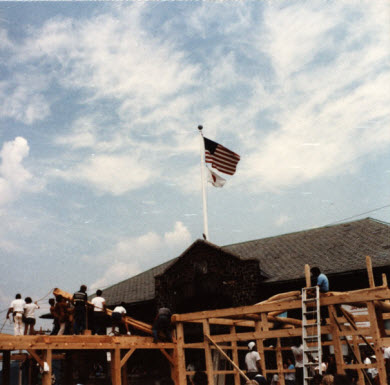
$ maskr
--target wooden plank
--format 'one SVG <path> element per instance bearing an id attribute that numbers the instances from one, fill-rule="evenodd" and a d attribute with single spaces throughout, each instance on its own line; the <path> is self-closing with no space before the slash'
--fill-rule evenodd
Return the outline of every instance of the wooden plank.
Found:
<path id="1" fill-rule="evenodd" d="M 175 365 L 174 359 L 172 357 L 165 349 L 160 349 L 161 353 L 165 356 L 171 365 Z"/>
<path id="2" fill-rule="evenodd" d="M 27 351 L 37 362 L 40 366 L 42 369 L 44 365 L 44 361 L 41 358 L 36 352 L 35 350 L 30 350 L 32 349 L 28 350 Z"/>
<path id="3" fill-rule="evenodd" d="M 211 318 L 216 318 L 220 317 L 225 318 L 233 317 L 237 315 L 253 314 L 265 312 L 278 311 L 284 311 L 301 308 L 301 300 L 292 300 L 292 301 L 273 303 L 267 303 L 259 305 L 244 306 L 240 307 L 205 311 L 182 314 L 176 314 L 171 317 L 174 322 L 190 322 L 195 320 L 199 320 Z M 383 300 L 390 299 L 390 290 L 386 287 L 379 286 L 374 288 L 357 290 L 349 292 L 327 293 L 325 295 L 321 295 L 321 305 L 323 306 L 339 304 L 350 304 L 376 300 Z"/>
<path id="4" fill-rule="evenodd" d="M 127 352 L 126 353 L 122 358 L 120 362 L 120 366 L 123 367 L 123 366 L 128 360 L 131 356 L 136 350 L 137 349 L 133 348 L 131 349 Z"/>
<path id="5" fill-rule="evenodd" d="M 203 325 L 204 345 L 205 359 L 206 367 L 206 371 L 208 379 L 208 385 L 215 385 L 213 371 L 213 367 L 212 356 L 210 347 L 207 336 L 210 336 L 210 328 L 209 324 L 207 320 L 203 320 Z"/>
<path id="6" fill-rule="evenodd" d="M 354 336 L 352 337 L 353 347 L 354 353 L 358 361 L 358 364 L 362 364 L 362 360 L 359 346 L 358 341 L 356 336 Z M 365 385 L 364 378 L 363 370 L 358 369 L 358 385 Z"/>
<path id="7" fill-rule="evenodd" d="M 111 350 L 111 377 L 112 385 L 121 385 L 121 363 L 120 350 L 121 349 L 117 348 Z"/>
<path id="8" fill-rule="evenodd" d="M 278 370 L 279 380 L 280 385 L 285 385 L 285 381 L 283 363 L 283 359 L 281 349 L 281 343 L 280 338 L 277 338 L 276 352 L 277 366 Z"/>
<path id="9" fill-rule="evenodd" d="M 239 360 L 237 347 L 237 343 L 236 341 L 232 341 L 231 343 L 232 353 L 233 362 L 238 366 L 239 364 Z M 236 369 L 234 372 L 234 385 L 240 385 L 240 375 L 238 371 Z M 230 334 L 236 334 L 236 328 L 235 326 L 231 326 L 230 329 Z"/>
<path id="10" fill-rule="evenodd" d="M 247 381 L 249 381 L 249 379 L 246 375 L 232 359 L 216 344 L 208 334 L 205 334 L 205 336 L 217 349 L 233 366 L 243 378 Z"/>
<path id="11" fill-rule="evenodd" d="M 177 341 L 176 348 L 177 370 L 177 374 L 178 384 L 186 384 L 186 364 L 185 360 L 184 339 L 184 328 L 182 323 L 178 323 L 177 325 L 176 323 L 176 331 Z"/>
<path id="12" fill-rule="evenodd" d="M 372 263 L 371 258 L 370 256 L 366 256 L 366 265 L 368 277 L 369 285 L 370 289 L 371 288 L 375 287 L 374 277 L 372 267 Z"/>
<path id="13" fill-rule="evenodd" d="M 51 385 L 52 383 L 52 350 L 50 349 L 46 349 L 43 353 L 44 358 L 43 359 L 44 362 L 46 362 L 49 368 L 49 371 L 45 372 L 43 372 L 42 377 L 42 385 Z"/>
<path id="14" fill-rule="evenodd" d="M 372 335 L 377 365 L 379 380 L 379 384 L 387 384 L 387 376 L 384 357 L 382 349 L 386 347 L 382 343 L 380 332 L 378 326 L 378 321 L 375 307 L 372 302 L 368 302 L 367 305 L 370 321 L 371 335 Z"/>
<path id="15" fill-rule="evenodd" d="M 311 287 L 311 277 L 310 266 L 307 264 L 306 263 L 304 268 L 305 276 L 306 287 Z"/>
<path id="16" fill-rule="evenodd" d="M 265 363 L 265 355 L 264 342 L 264 338 L 259 338 L 259 336 L 256 340 L 257 344 L 257 347 L 261 358 L 260 363 L 260 365 L 262 370 L 262 374 L 263 374 L 265 378 L 267 375 L 267 371 Z M 261 313 L 261 322 L 256 324 L 256 332 L 263 337 L 264 333 L 265 332 L 269 331 L 269 325 L 267 316 L 265 313 Z"/>
<path id="17" fill-rule="evenodd" d="M 329 319 L 331 323 L 332 331 L 332 337 L 335 355 L 336 364 L 337 368 L 337 373 L 340 374 L 345 374 L 345 371 L 343 367 L 344 363 L 340 338 L 340 332 L 336 317 L 336 311 L 334 307 L 335 306 L 329 306 Z"/>

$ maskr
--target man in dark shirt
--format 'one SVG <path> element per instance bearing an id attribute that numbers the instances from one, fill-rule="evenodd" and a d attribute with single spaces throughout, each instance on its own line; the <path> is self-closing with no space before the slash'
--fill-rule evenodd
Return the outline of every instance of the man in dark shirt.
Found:
<path id="1" fill-rule="evenodd" d="M 165 335 L 168 341 L 172 342 L 171 331 L 171 310 L 165 307 L 163 307 L 159 309 L 159 310 L 152 328 L 153 338 L 153 342 L 157 343 L 159 335 L 159 332 L 163 332 Z"/>
<path id="2" fill-rule="evenodd" d="M 74 334 L 78 335 L 82 333 L 86 328 L 86 310 L 87 312 L 86 306 L 88 297 L 86 292 L 87 288 L 85 285 L 81 285 L 80 290 L 74 293 L 72 301 L 74 305 Z"/>

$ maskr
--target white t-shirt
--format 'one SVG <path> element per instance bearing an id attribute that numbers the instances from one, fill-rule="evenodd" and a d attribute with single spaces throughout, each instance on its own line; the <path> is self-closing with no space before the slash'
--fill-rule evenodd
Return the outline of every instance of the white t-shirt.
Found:
<path id="1" fill-rule="evenodd" d="M 252 352 L 248 352 L 245 357 L 245 361 L 247 368 L 248 372 L 258 372 L 258 368 L 256 364 L 257 361 L 261 361 L 259 360 L 261 359 L 259 353 L 256 351 L 250 351 Z"/>
<path id="2" fill-rule="evenodd" d="M 384 359 L 390 359 L 390 347 L 386 347 L 384 350 Z"/>
<path id="3" fill-rule="evenodd" d="M 303 347 L 302 343 L 299 347 L 293 346 L 291 348 L 292 351 L 295 359 L 295 367 L 299 368 L 303 367 Z"/>
<path id="4" fill-rule="evenodd" d="M 97 312 L 103 312 L 103 308 L 105 303 L 105 299 L 102 297 L 96 297 L 91 300 L 93 301 L 91 301 L 94 306 L 94 311 Z"/>
<path id="5" fill-rule="evenodd" d="M 26 318 L 35 318 L 35 309 L 37 309 L 40 307 L 37 304 L 33 303 L 29 303 L 24 306 L 25 311 L 24 313 Z"/>
<path id="6" fill-rule="evenodd" d="M 126 310 L 125 308 L 121 306 L 118 306 L 114 308 L 113 312 L 117 313 L 126 314 Z"/>
<path id="7" fill-rule="evenodd" d="M 19 312 L 23 313 L 24 311 L 25 301 L 22 299 L 16 299 L 12 301 L 10 307 L 14 309 L 12 310 L 15 312 Z"/>

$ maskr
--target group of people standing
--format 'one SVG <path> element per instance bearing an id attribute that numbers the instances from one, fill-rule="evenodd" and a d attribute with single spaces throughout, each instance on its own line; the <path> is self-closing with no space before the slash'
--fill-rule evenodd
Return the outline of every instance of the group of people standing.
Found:
<path id="1" fill-rule="evenodd" d="M 17 293 L 14 299 L 11 303 L 6 316 L 7 319 L 11 319 L 10 318 L 11 313 L 14 324 L 14 334 L 15 336 L 28 334 L 33 335 L 35 334 L 34 326 L 36 322 L 35 315 L 35 310 L 40 308 L 37 302 L 33 302 L 31 298 L 27 296 L 23 301 L 21 294 Z"/>
<path id="2" fill-rule="evenodd" d="M 82 334 L 84 330 L 86 330 L 89 324 L 93 324 L 93 334 L 105 334 L 105 326 L 106 306 L 104 298 L 102 296 L 102 291 L 98 290 L 95 297 L 91 300 L 93 307 L 92 320 L 88 318 L 89 310 L 87 290 L 86 285 L 81 285 L 79 290 L 73 294 L 72 299 L 66 299 L 61 295 L 57 295 L 55 299 L 53 298 L 49 299 L 50 308 L 50 312 L 54 319 L 51 335 L 57 335 L 72 334 L 77 335 Z"/>

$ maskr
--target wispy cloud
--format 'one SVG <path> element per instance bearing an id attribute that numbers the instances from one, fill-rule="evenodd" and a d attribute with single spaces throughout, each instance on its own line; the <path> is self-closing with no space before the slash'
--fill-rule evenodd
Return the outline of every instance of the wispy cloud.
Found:
<path id="1" fill-rule="evenodd" d="M 189 231 L 182 222 L 176 222 L 172 231 L 168 231 L 161 235 L 155 232 L 149 232 L 138 237 L 130 237 L 121 239 L 110 251 L 98 256 L 85 256 L 86 261 L 94 260 L 98 260 L 101 265 L 107 265 L 107 269 L 101 278 L 100 278 L 91 285 L 92 290 L 112 284 L 128 277 L 139 273 L 144 270 L 153 266 L 164 257 L 161 253 L 163 249 L 166 257 L 168 256 L 172 258 L 180 254 L 185 247 L 187 247 L 192 238 Z"/>

